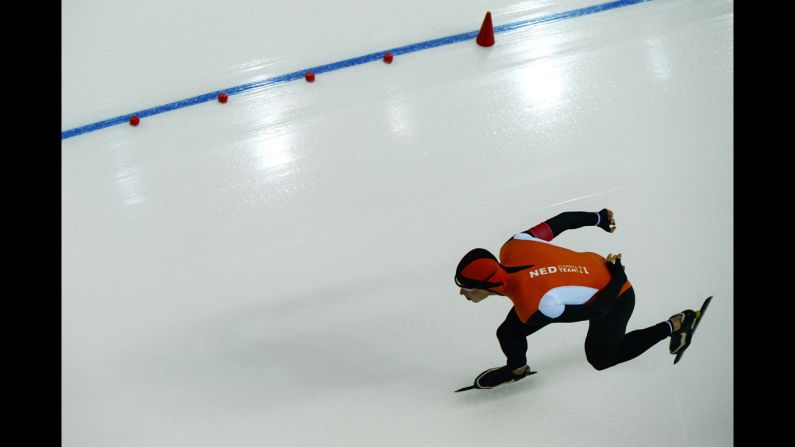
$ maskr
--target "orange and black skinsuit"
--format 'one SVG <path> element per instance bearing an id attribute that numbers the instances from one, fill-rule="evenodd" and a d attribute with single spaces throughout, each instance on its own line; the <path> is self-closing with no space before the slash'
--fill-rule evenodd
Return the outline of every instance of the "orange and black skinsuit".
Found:
<path id="1" fill-rule="evenodd" d="M 595 225 L 609 231 L 606 209 L 598 213 L 588 212 L 565 212 L 513 237 L 501 247 L 499 259 L 503 268 L 488 280 L 501 285 L 488 289 L 510 298 L 514 305 L 497 331 L 497 336 L 510 368 L 514 369 L 526 365 L 527 337 L 552 322 L 568 322 L 589 321 L 589 328 L 585 342 L 586 357 L 591 365 L 601 370 L 636 357 L 669 336 L 672 329 L 670 323 L 664 321 L 651 327 L 625 334 L 626 326 L 634 308 L 635 293 L 624 272 L 623 266 L 609 263 L 599 254 L 588 252 L 576 252 L 548 243 L 565 230 Z"/>

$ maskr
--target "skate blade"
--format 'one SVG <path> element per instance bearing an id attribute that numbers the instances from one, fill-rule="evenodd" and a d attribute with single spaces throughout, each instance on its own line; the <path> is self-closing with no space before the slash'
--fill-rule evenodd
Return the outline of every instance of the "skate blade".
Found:
<path id="1" fill-rule="evenodd" d="M 454 392 L 458 393 L 457 392 L 465 391 L 473 389 L 491 389 L 496 388 L 496 386 L 491 388 L 480 388 L 475 385 L 471 385 L 473 386 L 464 387 L 459 389 Z M 528 371 L 526 374 L 513 380 L 509 382 L 506 382 L 497 386 L 515 382 L 519 380 L 530 375 L 535 374 L 538 372 L 536 371 Z"/>
<path id="2" fill-rule="evenodd" d="M 697 328 L 700 324 L 702 316 L 704 315 L 713 297 L 709 296 L 705 301 L 700 309 L 696 313 L 696 318 L 695 325 L 690 335 L 690 344 L 677 353 L 674 360 L 674 364 L 678 363 L 685 351 L 689 348 L 692 343 L 692 339 L 694 335 Z"/>

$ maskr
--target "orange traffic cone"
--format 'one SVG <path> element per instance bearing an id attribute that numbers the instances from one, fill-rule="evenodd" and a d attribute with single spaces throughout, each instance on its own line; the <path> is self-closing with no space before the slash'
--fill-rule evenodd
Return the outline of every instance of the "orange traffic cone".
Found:
<path id="1" fill-rule="evenodd" d="M 484 47 L 489 47 L 494 45 L 495 41 L 493 28 L 491 14 L 490 12 L 487 12 L 482 25 L 479 33 L 476 39 L 477 44 Z"/>

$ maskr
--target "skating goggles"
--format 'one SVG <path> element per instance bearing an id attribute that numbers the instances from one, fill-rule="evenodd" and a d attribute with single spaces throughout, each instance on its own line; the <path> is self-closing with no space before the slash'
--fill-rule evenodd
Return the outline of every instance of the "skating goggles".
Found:
<path id="1" fill-rule="evenodd" d="M 469 288 L 460 283 L 457 277 L 455 278 L 454 278 L 456 285 L 460 287 L 463 291 L 467 292 L 471 292 L 477 289 L 473 288 Z"/>

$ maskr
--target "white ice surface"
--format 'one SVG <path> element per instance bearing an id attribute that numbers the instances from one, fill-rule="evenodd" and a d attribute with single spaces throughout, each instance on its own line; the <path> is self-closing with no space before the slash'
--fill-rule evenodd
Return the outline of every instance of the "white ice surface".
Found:
<path id="1" fill-rule="evenodd" d="M 508 445 L 610 447 L 729 446 L 733 441 L 733 2 L 725 0 L 658 0 L 499 34 L 491 49 L 463 42 L 322 74 L 311 84 L 301 80 L 232 96 L 227 104 L 209 102 L 63 140 L 62 147 L 62 431 L 63 446 L 455 446 Z M 492 10 L 495 26 L 599 3 L 595 1 L 404 0 L 400 2 L 243 0 L 225 2 L 63 1 L 63 130 L 216 90 L 386 49 L 478 29 L 486 10 Z M 565 210 L 596 210 L 613 208 L 619 229 L 612 235 L 590 227 L 564 233 L 555 242 L 578 251 L 620 252 L 638 298 L 627 330 L 644 328 L 715 296 L 693 345 L 679 364 L 673 366 L 666 340 L 634 360 L 600 372 L 588 365 L 582 348 L 588 323 L 553 324 L 528 338 L 528 360 L 538 374 L 492 391 L 451 392 L 470 383 L 478 372 L 505 362 L 494 333 L 511 306 L 507 299 L 493 296 L 477 305 L 464 300 L 452 280 L 460 256 L 476 246 L 496 251 L 507 238 Z"/>

